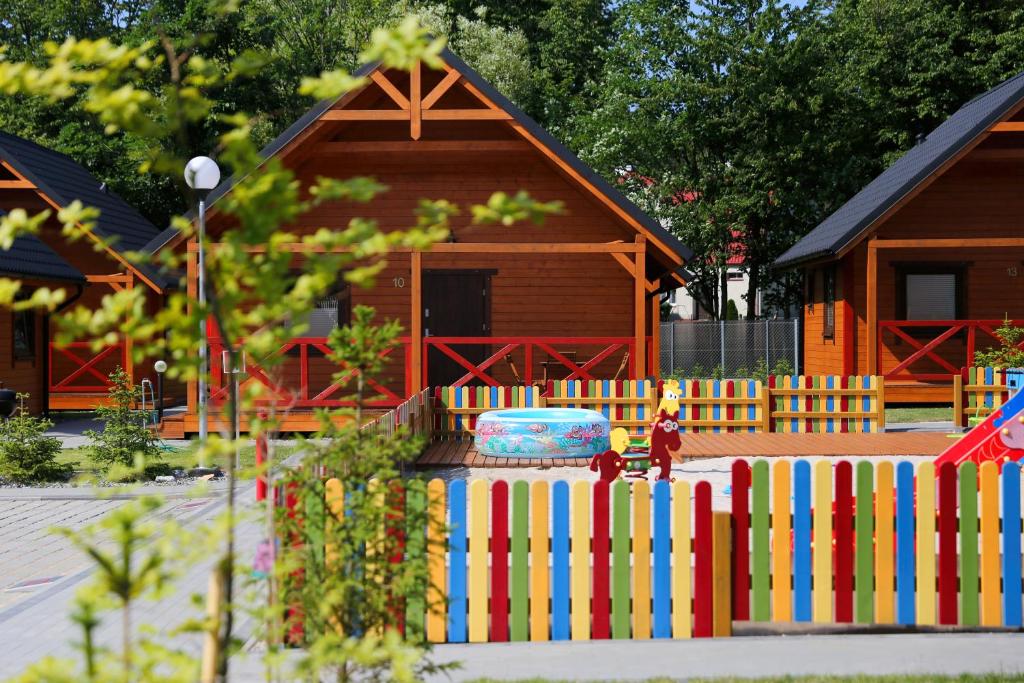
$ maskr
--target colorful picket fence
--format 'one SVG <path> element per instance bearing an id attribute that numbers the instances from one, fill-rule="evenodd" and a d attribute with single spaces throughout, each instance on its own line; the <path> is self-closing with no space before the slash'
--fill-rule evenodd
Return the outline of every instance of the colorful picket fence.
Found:
<path id="1" fill-rule="evenodd" d="M 430 391 L 425 389 L 408 398 L 396 407 L 381 414 L 361 426 L 361 430 L 365 433 L 382 436 L 388 438 L 393 437 L 399 429 L 404 429 L 406 434 L 418 436 L 429 437 L 432 430 L 433 414 Z"/>
<path id="2" fill-rule="evenodd" d="M 879 376 L 768 376 L 768 389 L 770 408 L 770 431 L 788 433 L 835 433 L 884 431 L 885 417 L 884 379 Z"/>
<path id="3" fill-rule="evenodd" d="M 1020 466 L 1016 463 L 974 465 L 966 462 L 958 469 L 950 462 L 937 469 L 931 462 L 919 465 L 916 472 L 910 463 L 880 463 L 819 460 L 815 463 L 759 460 L 751 467 L 746 461 L 736 461 L 732 469 L 733 563 L 733 619 L 753 621 L 1007 627 L 1022 627 L 1021 528 Z"/>
<path id="4" fill-rule="evenodd" d="M 426 600 L 407 596 L 405 622 L 421 624 L 428 640 L 434 643 L 711 637 L 730 635 L 734 621 L 1022 628 L 1021 473 L 1017 463 L 954 466 L 911 463 L 785 460 L 737 461 L 732 466 L 730 512 L 712 512 L 712 487 L 706 482 L 602 482 L 453 480 L 430 480 L 425 493 L 401 497 L 427 513 L 426 529 L 406 529 L 407 553 L 425 555 L 431 582 Z M 325 485 L 330 509 L 342 517 L 337 479 Z"/>
<path id="5" fill-rule="evenodd" d="M 875 432 L 884 430 L 884 380 L 880 377 L 781 376 L 769 378 L 768 387 L 755 380 L 680 380 L 680 430 L 686 432 Z M 648 431 L 662 394 L 662 381 L 653 386 L 648 380 L 598 381 L 548 381 L 547 386 L 439 387 L 434 389 L 435 431 L 442 438 L 458 438 L 474 432 L 476 416 L 489 410 L 511 407 L 576 407 L 596 410 L 608 417 L 612 427 L 624 427 L 637 436 Z"/>
<path id="6" fill-rule="evenodd" d="M 1006 386 L 1006 378 L 1003 370 L 990 367 L 962 367 L 960 373 L 954 376 L 954 422 L 959 427 L 966 427 L 970 418 L 983 418 L 1002 405 L 1009 397 L 1009 391 Z"/>

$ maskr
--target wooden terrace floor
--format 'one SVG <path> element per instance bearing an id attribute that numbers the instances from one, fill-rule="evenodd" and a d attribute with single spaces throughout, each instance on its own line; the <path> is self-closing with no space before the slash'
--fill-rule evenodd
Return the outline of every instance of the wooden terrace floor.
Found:
<path id="1" fill-rule="evenodd" d="M 798 434 L 776 433 L 753 433 L 687 434 L 683 436 L 683 455 L 678 461 L 695 458 L 734 456 L 745 457 L 817 456 L 937 456 L 954 442 L 949 434 L 929 432 L 897 432 L 872 434 L 850 433 L 845 434 L 811 433 Z M 419 467 L 533 467 L 588 466 L 589 458 L 514 458 L 483 456 L 474 449 L 472 439 L 439 441 L 431 444 L 417 462 Z"/>

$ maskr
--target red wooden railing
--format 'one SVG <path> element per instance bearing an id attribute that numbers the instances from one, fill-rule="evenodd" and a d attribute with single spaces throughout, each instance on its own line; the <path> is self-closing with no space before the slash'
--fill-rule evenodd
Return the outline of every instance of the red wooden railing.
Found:
<path id="1" fill-rule="evenodd" d="M 504 367 L 501 362 L 515 353 L 518 359 L 517 369 L 521 383 L 531 385 L 535 378 L 535 366 L 542 362 L 558 369 L 558 374 L 569 373 L 561 377 L 550 371 L 548 379 L 587 380 L 597 379 L 592 372 L 602 362 L 621 363 L 624 353 L 629 354 L 621 379 L 636 379 L 634 370 L 635 340 L 631 337 L 425 337 L 424 342 L 422 382 L 429 385 L 429 349 L 435 349 L 467 371 L 455 381 L 451 382 L 450 386 L 460 387 L 471 381 L 479 381 L 489 386 L 498 386 L 506 384 L 493 376 L 495 366 Z M 452 347 L 468 345 L 489 347 L 486 358 L 480 362 L 471 361 Z M 577 353 L 580 346 L 595 347 L 586 360 L 568 358 L 565 347 L 572 347 Z"/>
<path id="2" fill-rule="evenodd" d="M 315 370 L 312 366 L 314 360 L 326 358 L 331 352 L 326 337 L 303 337 L 292 339 L 262 361 L 246 357 L 243 362 L 244 374 L 243 385 L 255 382 L 264 386 L 269 392 L 256 403 L 260 405 L 274 404 L 286 408 L 341 407 L 354 405 L 347 397 L 352 392 L 351 381 L 356 375 L 356 370 L 318 386 L 313 385 Z M 366 382 L 370 393 L 377 395 L 365 403 L 371 407 L 392 408 L 402 403 L 411 392 L 408 370 L 411 349 L 408 338 L 403 337 L 400 344 L 384 352 L 381 357 L 404 355 L 401 368 L 405 376 L 403 389 L 398 391 L 378 381 L 370 379 Z M 229 398 L 233 375 L 225 372 L 226 348 L 221 338 L 213 337 L 209 341 L 210 357 L 210 403 L 221 406 Z M 269 359 L 278 359 L 285 355 L 297 354 L 296 360 L 284 359 L 283 364 L 298 362 L 298 372 L 276 372 L 265 368 Z M 328 373 L 332 375 L 340 368 L 332 365 Z M 298 385 L 294 385 L 297 373 Z"/>
<path id="3" fill-rule="evenodd" d="M 128 368 L 127 347 L 122 343 L 107 346 L 97 352 L 92 350 L 91 342 L 81 341 L 61 345 L 51 342 L 49 346 L 48 381 L 50 394 L 107 392 L 111 385 L 108 375 L 118 364 L 123 368 Z"/>
<path id="4" fill-rule="evenodd" d="M 1003 324 L 1003 320 L 931 320 L 925 321 L 882 321 L 878 322 L 877 349 L 879 364 L 879 374 L 890 380 L 907 380 L 920 381 L 951 380 L 954 375 L 959 374 L 961 367 L 974 365 L 974 353 L 979 346 L 983 347 L 1000 345 L 995 330 Z M 897 343 L 909 345 L 909 354 L 897 359 L 896 365 L 890 368 L 883 367 L 885 359 L 897 354 Z M 945 372 L 913 371 L 910 366 L 929 361 Z M 1023 321 L 1010 321 L 1016 325 L 1021 325 Z"/>

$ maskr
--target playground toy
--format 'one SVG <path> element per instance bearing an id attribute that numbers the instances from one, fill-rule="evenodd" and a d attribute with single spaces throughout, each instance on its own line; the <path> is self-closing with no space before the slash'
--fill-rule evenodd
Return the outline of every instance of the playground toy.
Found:
<path id="1" fill-rule="evenodd" d="M 1005 403 L 993 412 L 980 424 L 974 427 L 937 457 L 934 464 L 938 467 L 948 462 L 958 466 L 965 462 L 972 462 L 979 465 L 985 462 L 992 461 L 1000 465 L 1007 461 L 1018 461 L 1024 458 L 1024 392 L 1018 391 Z"/>
<path id="2" fill-rule="evenodd" d="M 609 450 L 610 421 L 598 411 L 575 408 L 516 408 L 484 412 L 476 421 L 475 443 L 480 454 L 489 456 L 542 457 L 590 457 Z"/>
<path id="3" fill-rule="evenodd" d="M 594 456 L 589 465 L 592 472 L 600 472 L 600 481 L 612 482 L 617 479 L 621 473 L 627 469 L 628 461 L 624 455 L 630 445 L 630 438 L 627 430 L 622 427 L 611 430 L 610 437 L 611 448 Z"/>

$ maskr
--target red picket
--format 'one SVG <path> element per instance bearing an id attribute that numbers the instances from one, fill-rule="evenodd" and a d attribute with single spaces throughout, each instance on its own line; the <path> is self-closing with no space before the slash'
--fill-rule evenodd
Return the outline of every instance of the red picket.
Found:
<path id="1" fill-rule="evenodd" d="M 695 397 L 701 397 L 701 382 L 698 380 L 692 380 L 691 385 L 690 396 Z M 691 409 L 691 418 L 695 421 L 700 420 L 700 404 L 694 403 Z M 694 427 L 692 431 L 697 432 L 703 431 L 701 427 Z"/>
<path id="2" fill-rule="evenodd" d="M 711 637 L 713 633 L 713 565 L 711 485 L 701 480 L 695 488 L 694 543 L 695 564 L 694 569 L 694 612 L 693 633 L 694 637 Z"/>
<path id="3" fill-rule="evenodd" d="M 846 389 L 853 388 L 852 385 L 854 381 L 852 377 L 840 377 L 840 387 Z M 848 400 L 848 396 L 844 394 L 840 397 L 840 412 L 847 413 L 849 409 Z M 849 432 L 849 420 L 844 418 L 839 420 L 840 430 L 841 433 L 845 433 Z"/>
<path id="4" fill-rule="evenodd" d="M 597 481 L 594 486 L 593 515 L 593 560 L 592 635 L 593 639 L 610 639 L 610 553 L 609 528 L 610 524 L 609 485 L 607 481 Z"/>
<path id="5" fill-rule="evenodd" d="M 749 493 L 751 482 L 751 470 L 745 460 L 735 460 L 732 466 L 732 492 L 731 496 L 732 508 L 733 578 L 732 593 L 733 616 L 734 620 L 747 621 L 750 617 L 750 564 L 749 531 L 750 520 L 749 513 Z"/>
<path id="6" fill-rule="evenodd" d="M 809 413 L 813 412 L 814 408 L 813 404 L 814 396 L 810 394 L 807 394 L 804 400 L 805 406 L 805 410 Z M 811 418 L 805 418 L 805 431 L 809 433 L 813 432 L 814 426 L 814 420 Z M 813 389 L 813 376 L 808 375 L 804 377 L 804 388 L 809 389 Z"/>
<path id="7" fill-rule="evenodd" d="M 509 583 L 508 574 L 509 570 L 508 555 L 508 505 L 509 491 L 507 482 L 500 480 L 492 484 L 491 493 L 492 509 L 491 532 L 491 630 L 490 641 L 495 642 L 507 642 L 509 637 Z"/>
<path id="8" fill-rule="evenodd" d="M 776 386 L 776 376 L 770 374 L 767 378 L 767 389 L 764 390 L 771 396 L 772 391 Z M 775 424 L 775 420 L 766 416 L 768 424 L 768 431 L 772 432 L 776 431 Z M 775 403 L 778 399 L 770 398 L 769 411 L 775 409 L 776 407 Z"/>
<path id="9" fill-rule="evenodd" d="M 731 399 L 735 397 L 735 383 L 731 380 L 726 380 L 725 383 L 726 397 Z M 732 423 L 735 418 L 735 406 L 731 401 L 727 403 L 726 410 L 726 418 L 729 423 Z M 733 432 L 737 430 L 733 425 L 726 428 L 726 432 Z"/>
<path id="10" fill-rule="evenodd" d="M 939 623 L 945 625 L 956 625 L 958 621 L 957 529 L 958 525 L 957 504 L 957 474 L 955 464 L 948 462 L 941 465 L 939 471 L 939 488 L 938 523 L 939 542 L 938 555 L 939 616 Z"/>
<path id="11" fill-rule="evenodd" d="M 835 516 L 834 520 L 835 564 L 835 613 L 837 623 L 849 623 L 853 621 L 853 571 L 854 561 L 852 466 L 848 461 L 839 461 L 835 471 Z"/>
<path id="12" fill-rule="evenodd" d="M 406 501 L 405 488 L 401 481 L 394 481 L 388 495 L 388 502 L 389 510 L 385 517 L 385 534 L 394 541 L 393 551 L 389 559 L 389 564 L 398 566 L 404 561 L 405 553 L 405 518 Z M 405 597 L 392 592 L 389 596 L 389 610 L 392 615 L 392 624 L 397 627 L 400 634 L 405 635 Z"/>

